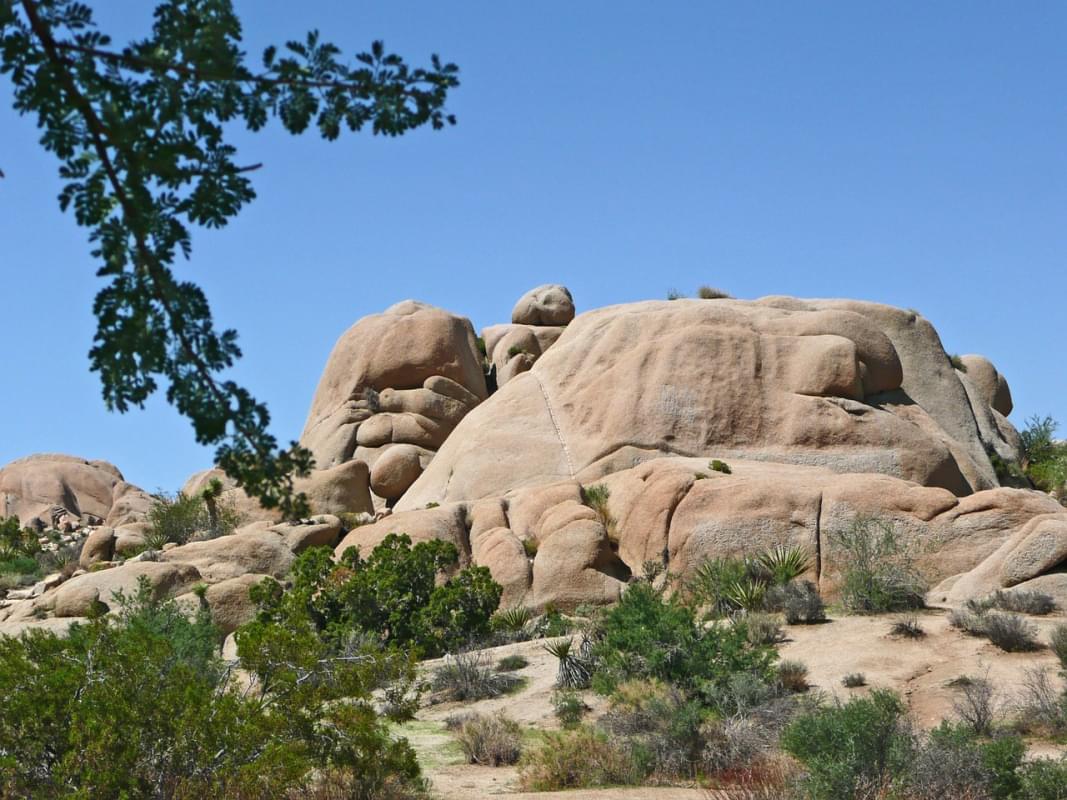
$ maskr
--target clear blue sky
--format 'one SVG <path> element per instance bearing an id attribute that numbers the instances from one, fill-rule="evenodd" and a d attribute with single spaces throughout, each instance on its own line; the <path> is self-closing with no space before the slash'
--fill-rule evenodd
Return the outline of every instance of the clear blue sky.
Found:
<path id="1" fill-rule="evenodd" d="M 378 37 L 410 61 L 424 63 L 432 51 L 460 64 L 462 84 L 450 102 L 458 127 L 391 140 L 349 136 L 331 144 L 277 132 L 239 137 L 242 158 L 267 165 L 254 176 L 259 198 L 226 230 L 196 235 L 193 260 L 179 271 L 206 286 L 219 325 L 238 328 L 246 355 L 236 375 L 270 405 L 279 437 L 298 437 L 325 358 L 338 335 L 357 319 L 410 296 L 471 316 L 476 327 L 507 320 L 514 300 L 532 285 L 556 281 L 570 286 L 580 310 L 714 284 L 742 298 L 773 294 L 854 297 L 917 308 L 936 324 L 949 351 L 985 353 L 1009 376 L 1019 425 L 1031 413 L 1050 413 L 1067 424 L 1064 313 L 1067 286 L 1067 2 L 764 2 L 387 2 L 246 0 L 240 3 L 250 52 L 317 27 L 353 53 Z M 194 444 L 190 426 L 161 400 L 124 416 L 106 413 L 86 358 L 95 325 L 89 309 L 99 284 L 83 231 L 57 209 L 56 161 L 39 150 L 33 121 L 13 114 L 5 78 L 0 81 L 0 302 L 1 308 L 0 462 L 44 450 L 108 459 L 145 488 L 176 489 L 188 474 L 211 464 L 211 452 Z M 147 30 L 150 0 L 100 0 L 101 20 L 121 39 Z"/>

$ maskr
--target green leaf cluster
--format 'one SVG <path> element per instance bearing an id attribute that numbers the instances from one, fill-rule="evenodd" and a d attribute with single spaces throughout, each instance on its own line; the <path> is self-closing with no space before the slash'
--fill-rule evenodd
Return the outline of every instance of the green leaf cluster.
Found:
<path id="1" fill-rule="evenodd" d="M 346 659 L 333 658 L 310 627 L 240 635 L 239 646 L 250 687 L 244 687 L 217 654 L 218 633 L 204 610 L 189 620 L 172 601 L 158 602 L 146 579 L 132 596 L 116 594 L 119 614 L 72 627 L 65 639 L 40 630 L 0 642 L 0 796 L 43 798 L 273 798 L 300 795 L 327 776 L 340 775 L 352 786 L 351 797 L 380 797 L 388 786 L 407 786 L 410 796 L 422 788 L 415 756 L 405 741 L 392 739 L 370 702 L 370 692 L 397 671 L 370 652 Z"/>
<path id="2" fill-rule="evenodd" d="M 592 652 L 596 668 L 593 678 L 593 688 L 608 695 L 625 681 L 656 679 L 679 688 L 688 695 L 699 697 L 709 707 L 715 708 L 735 675 L 748 674 L 767 684 L 773 681 L 773 665 L 777 655 L 772 647 L 749 643 L 744 623 L 702 625 L 691 608 L 673 599 L 666 599 L 648 584 L 636 583 L 629 588 L 618 605 L 605 616 Z"/>
<path id="3" fill-rule="evenodd" d="M 436 539 L 412 545 L 407 534 L 390 534 L 364 559 L 357 548 L 348 548 L 339 562 L 334 562 L 330 548 L 309 548 L 294 561 L 291 590 L 283 592 L 279 583 L 267 581 L 253 595 L 261 605 L 260 622 L 289 626 L 295 620 L 306 620 L 327 639 L 338 645 L 359 631 L 374 636 L 381 645 L 416 649 L 421 656 L 435 656 L 489 634 L 491 617 L 497 608 L 502 590 L 485 567 L 472 566 L 455 572 L 460 557 L 454 544 Z M 439 583 L 438 575 L 450 571 L 456 573 Z"/>
<path id="4" fill-rule="evenodd" d="M 291 518 L 309 514 L 306 497 L 294 490 L 293 479 L 306 474 L 312 465 L 310 452 L 294 443 L 282 448 L 269 430 L 270 414 L 244 387 L 221 377 L 241 355 L 235 330 L 217 330 L 204 291 L 171 271 L 175 259 L 191 257 L 193 227 L 222 228 L 256 195 L 249 176 L 261 164 L 241 164 L 227 134 L 237 122 L 255 132 L 274 117 L 293 135 L 314 125 L 325 139 L 336 139 L 343 128 L 396 137 L 427 123 L 436 130 L 455 121 L 443 108 L 448 92 L 458 85 L 458 68 L 433 56 L 429 68 L 412 68 L 378 41 L 349 61 L 317 32 L 264 51 L 259 68 L 250 63 L 242 46 L 242 26 L 229 0 L 166 0 L 157 4 L 150 35 L 120 47 L 96 26 L 90 6 L 75 0 L 0 1 L 0 71 L 13 83 L 15 111 L 36 116 L 42 146 L 61 160 L 59 205 L 87 229 L 100 276 L 108 281 L 92 306 L 99 323 L 90 355 L 91 368 L 100 374 L 106 406 L 121 412 L 142 405 L 164 382 L 167 400 L 191 420 L 198 443 L 217 446 L 216 461 L 247 492 Z"/>

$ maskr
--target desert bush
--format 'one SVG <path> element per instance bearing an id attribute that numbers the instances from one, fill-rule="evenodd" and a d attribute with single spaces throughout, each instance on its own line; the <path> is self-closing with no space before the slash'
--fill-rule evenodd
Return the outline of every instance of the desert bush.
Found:
<path id="1" fill-rule="evenodd" d="M 1045 492 L 1062 493 L 1067 479 L 1067 442 L 1058 441 L 1053 437 L 1059 425 L 1050 417 L 1041 418 L 1036 415 L 1027 420 L 1027 426 L 1020 434 L 1023 453 L 1024 470 L 1035 486 Z"/>
<path id="2" fill-rule="evenodd" d="M 856 672 L 852 673 L 848 673 L 842 677 L 842 685 L 848 688 L 856 688 L 866 686 L 866 678 L 864 673 Z"/>
<path id="3" fill-rule="evenodd" d="M 456 739 L 468 763 L 494 767 L 515 764 L 519 759 L 522 749 L 522 730 L 518 723 L 502 714 L 490 715 L 476 714 L 468 717 L 459 727 L 455 734 Z"/>
<path id="4" fill-rule="evenodd" d="M 1011 591 L 997 591 L 992 597 L 992 606 L 1006 611 L 1037 616 L 1043 616 L 1052 613 L 1057 607 L 1053 597 L 1045 593 L 1035 591 L 1019 590 Z"/>
<path id="5" fill-rule="evenodd" d="M 524 551 L 527 557 L 531 559 L 535 558 L 538 551 L 538 542 L 534 539 L 524 539 L 522 543 Z"/>
<path id="6" fill-rule="evenodd" d="M 1008 652 L 1024 652 L 1038 650 L 1041 646 L 1036 636 L 1036 629 L 1022 617 L 1016 614 L 991 612 L 984 615 L 983 634 L 997 647 Z"/>
<path id="7" fill-rule="evenodd" d="M 1042 757 L 1027 763 L 1020 769 L 1018 792 L 1013 796 L 1019 800 L 1067 800 L 1067 758 L 1056 761 Z"/>
<path id="8" fill-rule="evenodd" d="M 617 534 L 616 530 L 617 522 L 610 512 L 608 505 L 610 491 L 606 485 L 598 484 L 582 488 L 582 497 L 584 504 L 593 509 L 611 541 L 617 541 Z"/>
<path id="9" fill-rule="evenodd" d="M 282 623 L 293 616 L 308 620 L 324 635 L 339 642 L 360 630 L 377 636 L 382 644 L 416 648 L 422 656 L 435 656 L 485 637 L 502 591 L 485 567 L 467 567 L 439 584 L 437 575 L 458 565 L 459 555 L 453 543 L 437 540 L 412 544 L 406 535 L 389 534 L 364 560 L 356 547 L 348 548 L 337 563 L 330 547 L 312 547 L 296 558 L 291 571 L 292 589 L 284 593 L 279 583 L 268 578 L 253 590 L 253 598 L 260 604 L 260 618 Z"/>
<path id="10" fill-rule="evenodd" d="M 775 615 L 762 613 L 748 613 L 743 618 L 748 635 L 749 642 L 754 645 L 770 645 L 777 644 L 785 638 L 779 619 Z"/>
<path id="11" fill-rule="evenodd" d="M 871 517 L 859 516 L 846 530 L 831 534 L 830 539 L 841 554 L 834 554 L 841 573 L 840 593 L 843 605 L 853 613 L 878 613 L 923 607 L 926 584 L 915 568 L 912 556 L 889 522 Z"/>
<path id="12" fill-rule="evenodd" d="M 563 689 L 575 689 L 584 688 L 589 685 L 593 667 L 574 645 L 574 640 L 569 638 L 547 642 L 543 647 L 547 652 L 558 660 L 556 687 Z"/>
<path id="13" fill-rule="evenodd" d="M 619 785 L 631 785 L 640 781 L 642 777 L 627 753 L 590 725 L 557 732 L 546 731 L 540 745 L 526 751 L 520 762 L 520 785 L 524 791 L 555 791 L 578 788 Z"/>
<path id="14" fill-rule="evenodd" d="M 626 751 L 639 774 L 669 780 L 684 778 L 691 779 L 698 776 L 705 742 L 704 727 L 708 714 L 699 702 L 686 697 L 680 690 L 657 681 L 633 681 L 620 686 L 612 698 L 612 704 L 599 723 L 616 746 Z"/>
<path id="15" fill-rule="evenodd" d="M 959 680 L 956 684 L 960 692 L 954 703 L 954 711 L 965 727 L 980 737 L 991 735 L 999 716 L 1000 706 L 995 688 L 989 679 L 988 671 L 982 677 L 968 676 L 966 680 Z"/>
<path id="16" fill-rule="evenodd" d="M 826 621 L 825 606 L 815 584 L 806 580 L 798 581 L 794 580 L 780 586 L 772 587 L 767 594 L 766 605 L 769 609 L 780 611 L 788 624 L 814 624 Z"/>
<path id="17" fill-rule="evenodd" d="M 679 299 L 684 299 L 686 295 L 673 288 L 668 290 L 666 297 L 667 300 L 672 301 Z"/>
<path id="18" fill-rule="evenodd" d="M 799 715 L 787 727 L 782 736 L 782 747 L 800 762 L 808 773 L 803 782 L 804 792 L 814 800 L 841 800 L 857 797 L 857 791 L 863 787 L 888 785 L 895 776 L 905 774 L 910 762 L 912 735 L 906 720 L 904 707 L 896 693 L 875 689 L 869 697 L 852 699 L 846 704 L 823 707 Z"/>
<path id="19" fill-rule="evenodd" d="M 713 459 L 708 463 L 708 468 L 713 471 L 725 474 L 732 474 L 732 470 L 726 462 L 718 459 Z"/>
<path id="20" fill-rule="evenodd" d="M 1016 702 L 1017 717 L 1015 728 L 1024 733 L 1044 736 L 1050 738 L 1060 736 L 1067 732 L 1067 692 L 1053 686 L 1048 670 L 1044 668 L 1027 668 L 1024 673 L 1020 694 Z"/>
<path id="21" fill-rule="evenodd" d="M 916 617 L 905 617 L 894 622 L 891 627 L 890 631 L 890 635 L 904 638 L 917 639 L 925 637 L 926 633 Z"/>
<path id="22" fill-rule="evenodd" d="M 328 768 L 350 788 L 349 797 L 387 797 L 386 787 L 420 791 L 418 762 L 405 740 L 393 739 L 371 705 L 370 691 L 378 685 L 380 659 L 369 651 L 359 661 L 333 659 L 309 625 L 280 631 L 256 627 L 238 634 L 239 655 L 256 692 L 245 692 L 231 680 L 231 671 L 217 656 L 218 633 L 203 610 L 191 620 L 171 601 L 159 602 L 145 579 L 132 596 L 116 594 L 113 603 L 116 613 L 72 627 L 64 639 L 39 630 L 18 638 L 0 637 L 0 783 L 0 796 L 41 798 L 94 797 L 146 800 L 163 797 L 210 798 L 297 796 L 309 789 Z"/>
<path id="23" fill-rule="evenodd" d="M 520 680 L 510 674 L 497 672 L 492 667 L 488 657 L 483 651 L 459 652 L 446 657 L 444 664 L 434 671 L 431 681 L 431 688 L 449 701 L 471 701 L 500 696 L 512 690 L 519 685 Z"/>
<path id="24" fill-rule="evenodd" d="M 718 623 L 706 627 L 699 623 L 690 607 L 672 599 L 666 600 L 648 584 L 638 583 L 631 586 L 616 606 L 604 616 L 598 641 L 593 645 L 592 654 L 596 667 L 592 684 L 599 693 L 610 694 L 620 683 L 635 679 L 657 679 L 673 685 L 688 693 L 701 694 L 709 699 L 737 673 L 749 673 L 768 685 L 773 679 L 773 663 L 777 655 L 771 647 L 750 645 L 744 621 L 730 625 Z"/>
<path id="25" fill-rule="evenodd" d="M 527 666 L 530 662 L 524 656 L 515 654 L 501 658 L 497 663 L 496 668 L 498 672 L 509 672 L 519 670 Z"/>
<path id="26" fill-rule="evenodd" d="M 1055 627 L 1050 637 L 1050 647 L 1055 655 L 1057 656 L 1064 671 L 1067 672 L 1067 624 L 1061 623 Z"/>
<path id="27" fill-rule="evenodd" d="M 145 544 L 149 549 L 160 550 L 165 543 L 185 544 L 197 536 L 212 537 L 232 532 L 233 526 L 225 531 L 217 516 L 214 524 L 204 498 L 198 495 L 186 495 L 180 492 L 173 495 L 161 492 L 154 495 L 154 503 L 147 515 L 148 529 L 145 533 Z M 213 502 L 218 504 L 217 497 Z"/>
<path id="28" fill-rule="evenodd" d="M 553 695 L 552 701 L 555 715 L 564 728 L 573 728 L 579 724 L 588 707 L 577 692 L 570 690 L 558 690 Z"/>
<path id="29" fill-rule="evenodd" d="M 961 372 L 966 373 L 967 369 L 966 365 L 958 354 L 949 354 L 949 360 L 953 368 Z"/>
<path id="30" fill-rule="evenodd" d="M 532 638 L 553 638 L 569 635 L 575 628 L 574 624 L 558 611 L 553 608 L 549 608 L 533 622 L 531 629 Z"/>
<path id="31" fill-rule="evenodd" d="M 777 667 L 778 682 L 786 693 L 798 693 L 806 691 L 809 687 L 807 680 L 808 672 L 807 666 L 801 662 L 793 660 L 782 660 Z"/>
<path id="32" fill-rule="evenodd" d="M 707 285 L 701 285 L 697 291 L 697 297 L 700 299 L 731 299 L 731 295 L 724 291 Z"/>
<path id="33" fill-rule="evenodd" d="M 705 609 L 712 616 L 724 616 L 741 609 L 740 601 L 745 600 L 746 594 L 750 599 L 750 605 L 755 605 L 752 601 L 756 599 L 762 600 L 766 590 L 757 588 L 747 592 L 744 587 L 758 582 L 751 561 L 746 559 L 722 557 L 707 559 L 698 565 L 683 585 L 683 593 L 688 603 L 696 609 Z"/>
<path id="34" fill-rule="evenodd" d="M 917 738 L 908 771 L 897 779 L 896 784 L 903 787 L 899 796 L 911 800 L 986 800 L 1014 797 L 1019 785 L 1017 773 L 1021 765 L 1024 748 L 1018 737 L 1003 737 L 989 741 L 979 740 L 972 730 L 944 722 L 925 736 Z"/>
<path id="35" fill-rule="evenodd" d="M 985 637 L 987 610 L 983 607 L 968 603 L 965 607 L 952 610 L 948 617 L 949 625 L 970 635 L 980 637 Z"/>

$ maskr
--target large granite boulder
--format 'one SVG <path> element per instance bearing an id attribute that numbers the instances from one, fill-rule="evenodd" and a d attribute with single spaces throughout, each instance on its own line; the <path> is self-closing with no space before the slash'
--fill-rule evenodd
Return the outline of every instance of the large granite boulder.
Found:
<path id="1" fill-rule="evenodd" d="M 912 312 L 869 303 L 768 298 L 760 301 L 654 301 L 599 309 L 579 316 L 528 372 L 516 376 L 463 420 L 422 475 L 397 504 L 397 510 L 501 495 L 511 489 L 569 479 L 585 482 L 667 455 L 724 457 L 826 467 L 838 473 L 877 473 L 945 489 L 960 496 L 999 485 L 986 449 L 1014 461 L 1015 440 L 1005 419 L 979 427 L 973 402 L 929 322 Z"/>

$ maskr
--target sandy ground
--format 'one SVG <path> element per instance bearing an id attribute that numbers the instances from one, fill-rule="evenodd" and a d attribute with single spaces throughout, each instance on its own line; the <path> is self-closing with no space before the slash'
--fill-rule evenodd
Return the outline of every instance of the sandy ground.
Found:
<path id="1" fill-rule="evenodd" d="M 890 636 L 894 616 L 857 617 L 833 616 L 830 622 L 819 625 L 786 627 L 787 638 L 779 648 L 782 659 L 801 661 L 808 666 L 811 687 L 846 700 L 851 696 L 865 694 L 875 687 L 893 688 L 905 698 L 916 722 L 929 728 L 952 716 L 958 692 L 949 683 L 960 676 L 987 676 L 998 688 L 1000 701 L 1007 705 L 1018 695 L 1026 669 L 1046 667 L 1058 684 L 1058 660 L 1048 650 L 1013 654 L 1000 651 L 987 641 L 964 635 L 947 625 L 948 609 L 932 608 L 915 615 L 928 635 L 918 640 Z M 507 696 L 471 703 L 445 703 L 422 708 L 416 720 L 399 728 L 417 751 L 424 770 L 441 800 L 464 800 L 505 795 L 516 800 L 616 800 L 710 800 L 715 796 L 701 789 L 680 787 L 617 788 L 545 793 L 521 793 L 518 788 L 518 768 L 511 767 L 492 768 L 466 764 L 444 722 L 451 714 L 503 712 L 527 728 L 532 743 L 539 730 L 559 728 L 551 703 L 557 660 L 542 649 L 543 641 L 532 641 L 486 650 L 494 663 L 505 655 L 520 654 L 529 660 L 528 666 L 513 673 L 525 681 L 521 688 Z M 1043 641 L 1064 617 L 1030 618 Z M 1031 755 L 1057 756 L 1066 749 L 1048 742 L 1030 742 Z M 843 675 L 855 672 L 864 673 L 867 686 L 848 690 L 841 685 Z M 588 717 L 594 718 L 606 708 L 606 701 L 587 691 L 584 698 L 593 710 Z M 426 667 L 430 672 L 439 662 L 427 662 Z"/>

